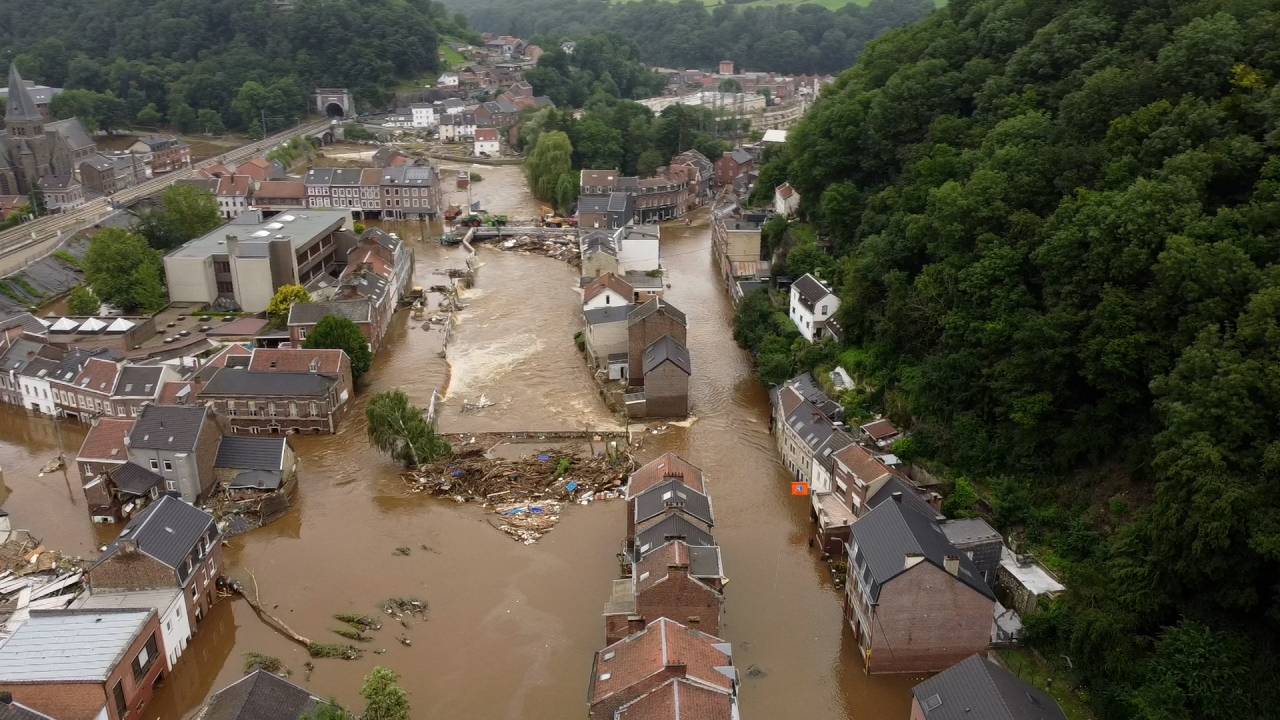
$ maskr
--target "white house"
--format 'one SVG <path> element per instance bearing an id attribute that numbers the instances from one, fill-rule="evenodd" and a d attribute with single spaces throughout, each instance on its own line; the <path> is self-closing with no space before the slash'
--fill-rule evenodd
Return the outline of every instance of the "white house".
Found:
<path id="1" fill-rule="evenodd" d="M 51 416 L 56 414 L 55 398 L 47 375 L 49 370 L 45 367 L 29 368 L 31 375 L 25 371 L 18 376 L 23 399 L 23 407 Z M 56 363 L 52 363 L 55 368 Z"/>
<path id="2" fill-rule="evenodd" d="M 392 113 L 387 114 L 383 123 L 383 127 L 396 128 L 410 128 L 415 127 L 414 122 L 415 114 L 408 108 L 397 108 Z"/>
<path id="3" fill-rule="evenodd" d="M 412 127 L 423 129 L 427 129 L 434 128 L 438 122 L 436 114 L 436 109 L 432 104 L 422 103 L 416 103 L 409 106 L 412 114 Z"/>
<path id="4" fill-rule="evenodd" d="M 620 278 L 612 273 L 604 273 L 591 282 L 584 290 L 583 299 L 583 311 L 599 308 L 629 305 L 633 302 L 634 291 L 630 285 Z"/>
<path id="5" fill-rule="evenodd" d="M 443 142 L 460 142 L 474 137 L 477 129 L 474 114 L 470 113 L 454 113 L 447 110 L 445 115 L 439 123 L 439 139 Z"/>
<path id="6" fill-rule="evenodd" d="M 798 210 L 800 199 L 800 194 L 787 182 L 776 187 L 774 197 L 774 209 L 777 214 L 785 217 L 789 217 L 795 214 Z"/>
<path id="7" fill-rule="evenodd" d="M 474 155 L 478 157 L 482 156 L 495 157 L 500 156 L 500 147 L 499 134 L 497 128 L 478 128 L 475 130 L 474 149 Z"/>
<path id="8" fill-rule="evenodd" d="M 839 308 L 840 300 L 829 288 L 811 274 L 806 273 L 792 284 L 790 294 L 789 317 L 806 340 L 812 343 L 820 334 L 826 320 L 834 315 Z"/>
<path id="9" fill-rule="evenodd" d="M 458 87 L 460 84 L 460 77 L 458 73 L 451 72 L 447 72 L 440 75 L 437 81 L 437 87 Z"/>

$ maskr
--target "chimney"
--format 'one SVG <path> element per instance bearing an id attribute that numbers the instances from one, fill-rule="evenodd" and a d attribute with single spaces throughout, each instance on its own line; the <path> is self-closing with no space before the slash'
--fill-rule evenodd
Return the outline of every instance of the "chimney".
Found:
<path id="1" fill-rule="evenodd" d="M 117 541 L 120 547 L 121 553 L 127 555 L 138 552 L 138 548 L 136 540 L 131 537 L 128 538 L 121 538 Z"/>
<path id="2" fill-rule="evenodd" d="M 921 553 L 904 553 L 904 569 L 909 569 L 923 561 L 924 557 Z"/>
<path id="3" fill-rule="evenodd" d="M 891 496 L 895 502 L 900 503 L 902 502 L 903 493 L 900 491 L 894 491 Z"/>
<path id="4" fill-rule="evenodd" d="M 960 560 L 958 555 L 947 555 L 944 559 L 944 569 L 950 574 L 954 576 L 958 576 Z"/>
<path id="5" fill-rule="evenodd" d="M 645 629 L 645 622 L 643 617 L 638 615 L 633 615 L 628 617 L 627 624 L 628 635 L 634 634 Z"/>
<path id="6" fill-rule="evenodd" d="M 12 695 L 10 691 L 0 691 L 0 705 L 8 705 L 12 704 L 13 700 Z"/>

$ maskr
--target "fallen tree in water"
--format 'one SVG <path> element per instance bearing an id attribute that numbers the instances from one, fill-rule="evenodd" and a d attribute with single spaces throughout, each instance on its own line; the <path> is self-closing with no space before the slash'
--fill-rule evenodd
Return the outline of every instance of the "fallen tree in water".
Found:
<path id="1" fill-rule="evenodd" d="M 626 451 L 608 455 L 590 455 L 562 450 L 545 450 L 519 459 L 497 459 L 488 457 L 479 449 L 458 452 L 452 457 L 405 472 L 402 477 L 411 493 L 428 493 L 451 497 L 458 502 L 478 502 L 500 516 L 501 520 L 490 524 L 518 541 L 532 544 L 558 523 L 564 505 L 575 502 L 586 505 L 592 501 L 619 497 L 628 476 L 636 464 Z"/>

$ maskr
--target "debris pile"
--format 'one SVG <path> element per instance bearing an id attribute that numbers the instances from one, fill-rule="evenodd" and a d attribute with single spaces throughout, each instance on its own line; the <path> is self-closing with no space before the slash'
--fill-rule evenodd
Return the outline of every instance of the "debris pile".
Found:
<path id="1" fill-rule="evenodd" d="M 539 237 L 532 235 L 519 235 L 495 243 L 494 246 L 503 250 L 529 254 L 536 254 L 567 262 L 576 267 L 580 265 L 579 240 L 574 236 Z"/>
<path id="2" fill-rule="evenodd" d="M 469 449 L 447 459 L 402 474 L 410 492 L 452 497 L 456 502 L 480 502 L 502 518 L 494 527 L 526 545 L 535 542 L 558 523 L 564 504 L 575 502 L 586 505 L 593 501 L 620 497 L 621 489 L 634 465 L 630 455 L 625 452 L 614 456 L 587 456 L 573 452 L 547 450 L 518 459 L 496 459 L 487 457 L 477 450 Z"/>
<path id="3" fill-rule="evenodd" d="M 385 601 L 382 606 L 383 613 L 399 621 L 404 625 L 407 618 L 419 618 L 425 620 L 428 612 L 428 603 L 424 600 L 411 597 L 407 598 L 392 598 Z"/>

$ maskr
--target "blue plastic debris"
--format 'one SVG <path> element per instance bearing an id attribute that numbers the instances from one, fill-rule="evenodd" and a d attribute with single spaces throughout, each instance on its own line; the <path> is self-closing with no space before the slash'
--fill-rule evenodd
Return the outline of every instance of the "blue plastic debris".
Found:
<path id="1" fill-rule="evenodd" d="M 577 489 L 578 485 L 575 481 L 570 481 L 565 486 L 567 491 L 572 492 Z"/>
<path id="2" fill-rule="evenodd" d="M 529 511 L 534 514 L 544 514 L 544 509 L 540 507 L 529 507 Z"/>
<path id="3" fill-rule="evenodd" d="M 450 473 L 452 477 L 457 478 L 462 477 L 465 473 L 460 469 L 453 469 Z"/>
<path id="4" fill-rule="evenodd" d="M 519 508 L 514 508 L 503 513 L 506 516 L 517 516 L 525 513 L 526 509 L 522 507 L 517 507 Z"/>
<path id="5" fill-rule="evenodd" d="M 551 456 L 548 454 L 539 454 L 537 457 L 540 462 L 548 462 L 551 460 Z"/>

